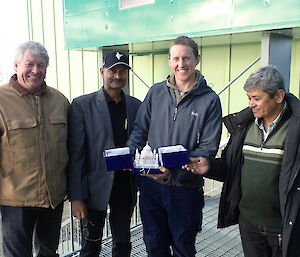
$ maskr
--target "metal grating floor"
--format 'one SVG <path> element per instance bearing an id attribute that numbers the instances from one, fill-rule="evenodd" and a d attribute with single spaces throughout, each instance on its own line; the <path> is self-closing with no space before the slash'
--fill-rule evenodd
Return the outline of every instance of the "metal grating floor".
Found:
<path id="1" fill-rule="evenodd" d="M 203 221 L 202 232 L 197 235 L 196 243 L 197 257 L 238 257 L 236 256 L 244 257 L 243 253 L 240 239 L 238 226 L 233 226 L 223 229 L 216 229 L 217 221 L 218 208 L 219 200 L 219 196 L 215 196 L 206 199 L 204 208 L 203 213 L 204 218 Z M 132 230 L 132 252 L 131 256 L 136 257 L 140 257 L 147 256 L 147 254 L 143 240 L 143 236 L 142 225 Z M 103 243 L 102 250 L 100 256 L 103 257 L 111 257 L 111 241 L 109 240 Z"/>

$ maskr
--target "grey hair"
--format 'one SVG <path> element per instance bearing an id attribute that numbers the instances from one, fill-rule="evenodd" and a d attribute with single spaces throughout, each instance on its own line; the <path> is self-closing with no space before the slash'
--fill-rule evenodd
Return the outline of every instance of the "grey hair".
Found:
<path id="1" fill-rule="evenodd" d="M 246 81 L 244 85 L 244 90 L 248 92 L 254 89 L 258 88 L 268 93 L 272 96 L 279 90 L 281 90 L 285 91 L 284 82 L 283 76 L 281 74 L 275 67 L 271 65 L 267 65 L 259 68 L 250 75 Z"/>
<path id="2" fill-rule="evenodd" d="M 49 57 L 47 51 L 43 45 L 38 42 L 32 41 L 28 41 L 23 43 L 17 47 L 15 56 L 14 61 L 16 64 L 20 62 L 21 61 L 26 50 L 29 49 L 35 54 L 40 56 L 45 59 L 46 65 L 47 67 L 49 63 Z"/>

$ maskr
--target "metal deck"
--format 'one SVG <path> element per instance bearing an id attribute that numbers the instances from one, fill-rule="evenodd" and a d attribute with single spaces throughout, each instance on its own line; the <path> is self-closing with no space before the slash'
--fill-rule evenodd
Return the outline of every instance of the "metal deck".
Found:
<path id="1" fill-rule="evenodd" d="M 196 248 L 197 252 L 196 256 L 203 257 L 234 257 L 238 256 L 243 257 L 243 253 L 240 239 L 238 226 L 232 226 L 228 228 L 222 229 L 217 229 L 217 218 L 218 212 L 219 196 L 213 196 L 215 197 L 206 198 L 205 205 L 203 212 L 204 216 L 202 230 L 198 235 L 196 241 Z M 132 252 L 131 256 L 136 257 L 140 257 L 147 256 L 147 254 L 143 240 L 143 233 L 142 226 L 137 226 L 132 232 Z M 111 257 L 111 240 L 106 240 L 108 241 L 104 242 L 100 256 L 103 257 Z"/>

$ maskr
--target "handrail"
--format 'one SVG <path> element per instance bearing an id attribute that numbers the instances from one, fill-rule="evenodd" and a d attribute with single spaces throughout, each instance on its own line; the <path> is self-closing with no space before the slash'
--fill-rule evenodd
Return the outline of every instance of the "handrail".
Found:
<path id="1" fill-rule="evenodd" d="M 222 90 L 217 93 L 217 95 L 219 95 L 229 87 L 240 77 L 247 71 L 262 58 L 260 56 L 258 57 L 243 70 L 233 79 L 225 85 L 225 86 Z M 140 76 L 131 69 L 129 70 L 145 85 L 148 89 L 150 88 L 146 83 Z"/>
<path id="2" fill-rule="evenodd" d="M 216 94 L 219 95 L 223 92 L 229 87 L 240 77 L 247 71 L 257 62 L 262 58 L 260 56 L 258 57 L 243 70 L 233 79 L 225 85 L 225 87 Z"/>
<path id="3" fill-rule="evenodd" d="M 143 84 L 149 89 L 150 88 L 146 83 L 146 82 L 142 80 L 142 79 L 138 74 L 133 71 L 133 69 L 129 69 Z"/>

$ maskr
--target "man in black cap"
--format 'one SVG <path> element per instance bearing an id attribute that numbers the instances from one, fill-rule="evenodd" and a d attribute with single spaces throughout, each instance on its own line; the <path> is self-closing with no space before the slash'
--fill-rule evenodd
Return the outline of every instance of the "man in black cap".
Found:
<path id="1" fill-rule="evenodd" d="M 128 56 L 118 51 L 111 51 L 105 58 L 104 66 L 100 70 L 104 83 L 104 87 L 93 93 L 75 98 L 71 105 L 69 115 L 69 132 L 68 147 L 69 151 L 68 186 L 69 198 L 72 203 L 72 214 L 81 221 L 82 237 L 82 247 L 80 253 L 80 257 L 91 256 L 100 256 L 102 233 L 107 212 L 107 206 L 110 205 L 109 219 L 113 242 L 112 257 L 129 257 L 131 252 L 130 233 L 130 222 L 136 200 L 136 177 L 129 172 L 123 171 L 107 172 L 103 155 L 103 150 L 125 146 L 128 137 L 131 131 L 135 116 L 140 104 L 138 99 L 124 94 L 122 88 L 127 84 L 129 64 Z"/>

